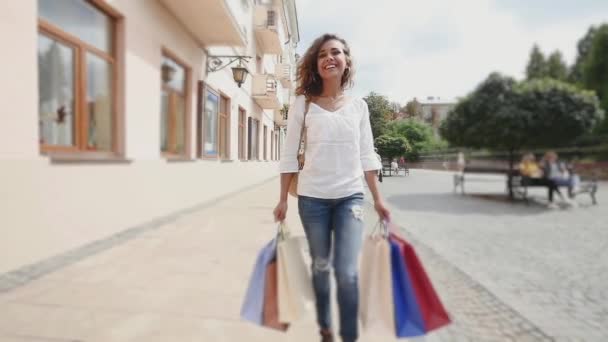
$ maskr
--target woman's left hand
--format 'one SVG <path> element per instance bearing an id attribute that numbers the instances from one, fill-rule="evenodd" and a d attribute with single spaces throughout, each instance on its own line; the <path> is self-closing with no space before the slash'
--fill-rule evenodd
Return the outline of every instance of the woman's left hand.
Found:
<path id="1" fill-rule="evenodd" d="M 379 216 L 380 219 L 387 222 L 390 222 L 390 212 L 388 208 L 385 205 L 382 200 L 379 200 L 375 202 L 374 207 Z"/>

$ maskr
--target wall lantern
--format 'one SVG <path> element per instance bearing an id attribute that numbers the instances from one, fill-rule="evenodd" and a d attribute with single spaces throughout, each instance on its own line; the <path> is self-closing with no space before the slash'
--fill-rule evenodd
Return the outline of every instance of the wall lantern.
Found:
<path id="1" fill-rule="evenodd" d="M 209 55 L 207 59 L 207 73 L 209 73 L 221 70 L 233 63 L 238 61 L 238 66 L 232 67 L 233 78 L 240 88 L 243 83 L 244 83 L 249 72 L 247 68 L 243 65 L 243 61 L 247 62 L 252 57 L 248 56 L 215 56 Z"/>

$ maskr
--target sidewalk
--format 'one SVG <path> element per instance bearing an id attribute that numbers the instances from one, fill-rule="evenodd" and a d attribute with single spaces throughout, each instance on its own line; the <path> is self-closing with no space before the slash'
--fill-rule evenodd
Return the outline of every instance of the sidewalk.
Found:
<path id="1" fill-rule="evenodd" d="M 293 325 L 286 334 L 254 326 L 239 319 L 239 311 L 255 258 L 259 250 L 274 235 L 276 227 L 272 219 L 272 210 L 275 204 L 278 178 L 237 195 L 220 201 L 208 208 L 182 216 L 157 228 L 132 237 L 128 234 L 115 246 L 14 289 L 0 294 L 0 342 L 33 341 L 96 341 L 100 342 L 145 341 L 181 342 L 190 341 L 317 341 L 317 330 L 312 313 L 300 323 Z M 472 280 L 427 248 L 413 240 L 419 253 L 455 321 L 453 325 L 429 336 L 426 341 L 508 340 L 527 341 L 547 340 L 546 336 Z M 293 235 L 303 235 L 297 214 L 297 201 L 289 199 L 288 223 Z M 376 216 L 367 204 L 365 219 L 368 227 L 372 226 Z M 361 341 L 379 341 L 379 339 L 363 334 Z"/>

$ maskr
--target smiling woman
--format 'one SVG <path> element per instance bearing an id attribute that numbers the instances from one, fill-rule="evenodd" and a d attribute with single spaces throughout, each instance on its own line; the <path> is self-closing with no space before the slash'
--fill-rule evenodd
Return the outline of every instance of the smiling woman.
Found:
<path id="1" fill-rule="evenodd" d="M 289 109 L 286 140 L 280 162 L 281 181 L 280 200 L 274 211 L 275 220 L 281 221 L 285 220 L 287 209 L 287 193 L 297 173 L 298 210 L 306 234 L 313 263 L 313 284 L 316 298 L 317 318 L 322 342 L 333 342 L 333 336 L 330 316 L 330 273 L 329 260 L 334 260 L 342 341 L 353 342 L 358 339 L 358 258 L 362 242 L 363 222 L 360 210 L 364 199 L 363 175 L 366 180 L 380 219 L 389 220 L 390 214 L 379 194 L 376 181 L 377 170 L 382 167 L 375 154 L 367 104 L 362 99 L 349 97 L 344 94 L 345 89 L 353 84 L 353 63 L 348 45 L 345 40 L 330 34 L 325 34 L 313 42 L 301 60 L 298 69 L 299 86 L 296 91 L 298 96 Z"/>
<path id="2" fill-rule="evenodd" d="M 322 78 L 320 72 L 319 60 L 320 62 L 331 52 L 327 49 L 332 49 L 331 54 L 334 56 L 342 55 L 345 61 L 341 63 L 341 69 L 336 71 L 342 75 L 340 79 L 340 86 L 344 89 L 352 87 L 354 74 L 352 58 L 351 57 L 350 48 L 344 39 L 331 34 L 326 34 L 316 39 L 302 58 L 297 75 L 297 80 L 299 85 L 296 91 L 296 95 L 316 96 L 320 96 L 323 89 Z M 325 43 L 329 44 L 322 52 L 321 49 Z"/>

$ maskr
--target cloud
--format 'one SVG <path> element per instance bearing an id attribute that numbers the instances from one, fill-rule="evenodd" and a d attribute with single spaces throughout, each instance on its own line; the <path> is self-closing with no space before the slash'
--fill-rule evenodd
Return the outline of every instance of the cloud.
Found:
<path id="1" fill-rule="evenodd" d="M 423 0 L 399 1 L 389 0 L 362 1 L 358 0 L 298 0 L 302 41 L 298 49 L 301 54 L 317 36 L 327 32 L 337 33 L 350 43 L 357 68 L 356 84 L 353 93 L 359 96 L 375 91 L 403 104 L 413 97 L 439 96 L 443 98 L 454 98 L 466 95 L 491 72 L 497 71 L 519 78 L 523 77 L 530 49 L 534 43 L 538 43 L 546 53 L 560 49 L 567 61 L 574 61 L 577 40 L 582 37 L 590 25 L 601 23 L 603 15 L 581 11 L 567 20 L 541 20 L 536 24 L 523 24 L 522 14 L 513 9 L 525 12 L 526 3 L 505 10 L 504 4 L 497 4 L 502 0 L 465 0 L 461 1 Z M 543 0 L 548 11 L 552 9 L 552 3 Z M 585 6 L 581 0 L 578 6 Z"/>

